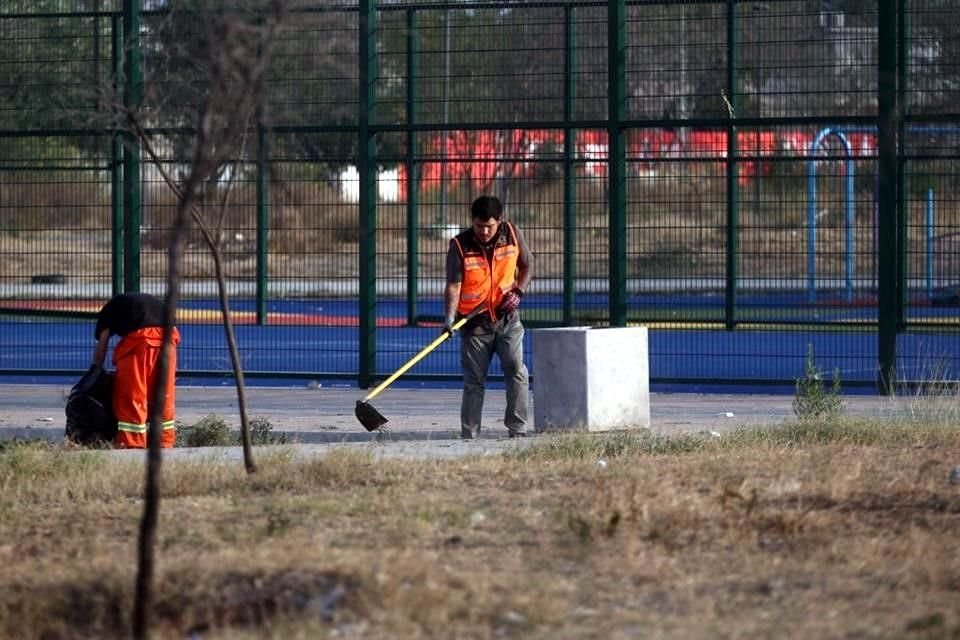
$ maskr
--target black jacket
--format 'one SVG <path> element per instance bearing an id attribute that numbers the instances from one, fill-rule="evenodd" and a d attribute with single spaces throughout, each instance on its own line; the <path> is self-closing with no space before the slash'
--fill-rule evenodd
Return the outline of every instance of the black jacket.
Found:
<path id="1" fill-rule="evenodd" d="M 164 304 L 157 298 L 149 294 L 137 293 L 126 293 L 116 295 L 102 307 L 98 314 L 94 335 L 96 340 L 104 329 L 110 329 L 110 335 L 124 336 L 133 331 L 146 327 L 162 327 L 164 323 Z"/>

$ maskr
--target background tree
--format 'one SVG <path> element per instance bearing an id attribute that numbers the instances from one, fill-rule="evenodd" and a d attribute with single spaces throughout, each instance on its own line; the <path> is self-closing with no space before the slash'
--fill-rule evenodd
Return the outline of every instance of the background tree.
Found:
<path id="1" fill-rule="evenodd" d="M 93 12 L 117 8 L 115 0 L 91 0 L 71 2 L 60 0 L 10 0 L 0 5 L 0 130 L 16 131 L 101 128 L 108 126 L 109 120 L 94 89 L 111 77 L 109 19 L 95 16 Z M 0 159 L 22 157 L 26 149 L 32 155 L 40 154 L 47 158 L 63 158 L 70 147 L 75 146 L 88 153 L 101 151 L 97 137 L 91 133 L 57 141 L 48 139 L 41 145 L 25 137 L 6 138 L 0 148 Z"/>

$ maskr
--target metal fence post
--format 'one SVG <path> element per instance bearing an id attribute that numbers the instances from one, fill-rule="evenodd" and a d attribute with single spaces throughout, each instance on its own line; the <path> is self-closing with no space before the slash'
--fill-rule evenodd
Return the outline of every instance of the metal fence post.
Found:
<path id="1" fill-rule="evenodd" d="M 726 219 L 726 262 L 725 305 L 724 314 L 726 329 L 736 328 L 736 310 L 738 271 L 739 235 L 739 197 L 738 132 L 735 122 L 737 116 L 738 98 L 737 76 L 738 50 L 736 0 L 727 0 L 727 41 L 728 55 L 727 78 L 727 105 L 730 122 L 728 129 L 726 169 L 727 204 Z"/>
<path id="2" fill-rule="evenodd" d="M 909 74 L 909 46 L 907 38 L 910 31 L 910 14 L 906 9 L 907 0 L 895 0 L 897 9 L 896 26 L 897 33 L 896 46 L 897 107 L 896 112 L 898 138 L 897 153 L 897 196 L 896 200 L 897 232 L 897 332 L 902 331 L 906 325 L 908 253 L 907 242 L 908 224 L 908 190 L 909 170 L 904 152 L 900 145 L 905 139 L 906 124 L 901 111 L 907 103 L 906 99 Z"/>
<path id="3" fill-rule="evenodd" d="M 367 388 L 373 381 L 376 371 L 376 159 L 375 139 L 370 127 L 374 121 L 376 105 L 375 85 L 378 72 L 377 61 L 377 0 L 360 0 L 359 31 L 359 52 L 360 56 L 359 81 L 359 125 L 358 129 L 359 227 L 359 352 L 358 382 L 360 387 Z"/>
<path id="4" fill-rule="evenodd" d="M 128 132 L 125 136 L 123 156 L 123 287 L 125 291 L 140 291 L 140 227 L 142 219 L 140 184 L 140 144 L 135 135 Z M 125 66 L 123 101 L 124 108 L 134 113 L 140 106 L 143 95 L 143 85 L 140 73 L 140 6 L 138 0 L 123 0 L 123 39 Z"/>
<path id="5" fill-rule="evenodd" d="M 626 309 L 626 154 L 625 135 L 622 124 L 625 112 L 625 0 L 613 0 L 608 5 L 608 132 L 609 252 L 609 326 L 625 326 L 627 318 Z"/>
<path id="6" fill-rule="evenodd" d="M 140 145 L 134 134 L 127 132 L 125 136 L 123 160 L 123 201 L 124 227 L 123 275 L 125 291 L 140 291 L 140 234 L 142 219 Z M 141 56 L 140 37 L 140 8 L 138 0 L 123 0 L 123 35 L 125 66 L 124 108 L 133 113 L 139 108 L 142 98 Z"/>
<path id="7" fill-rule="evenodd" d="M 878 223 L 878 253 L 885 258 L 879 260 L 878 273 L 879 296 L 878 339 L 879 391 L 890 396 L 895 392 L 896 374 L 896 347 L 900 301 L 898 274 L 899 250 L 897 204 L 899 187 L 898 172 L 899 141 L 898 137 L 899 97 L 897 91 L 897 45 L 899 37 L 897 31 L 897 0 L 880 0 L 878 4 L 878 156 L 879 184 Z"/>
<path id="8" fill-rule="evenodd" d="M 408 125 L 406 157 L 405 161 L 407 181 L 407 323 L 411 326 L 416 325 L 418 313 L 419 246 L 419 179 L 416 149 L 417 135 L 414 127 L 417 123 L 417 88 L 416 83 L 418 55 L 418 42 L 416 9 L 408 9 L 406 13 L 407 27 L 407 71 L 406 104 Z"/>
<path id="9" fill-rule="evenodd" d="M 563 324 L 569 325 L 573 324 L 575 300 L 576 252 L 576 212 L 575 201 L 576 195 L 574 170 L 575 134 L 571 124 L 574 115 L 575 93 L 575 42 L 574 7 L 565 4 L 564 11 L 564 84 L 563 105 L 564 129 L 563 164 L 563 287 Z"/>
<path id="10" fill-rule="evenodd" d="M 268 276 L 268 261 L 269 197 L 268 140 L 261 118 L 257 120 L 257 174 L 256 193 L 257 203 L 256 226 L 256 320 L 258 325 L 266 325 L 268 318 L 267 302 Z"/>
<path id="11" fill-rule="evenodd" d="M 122 134 L 116 129 L 111 136 L 111 252 L 111 292 L 113 295 L 123 292 L 124 274 L 123 217 L 124 206 L 123 156 L 124 158 Z M 123 43 L 120 17 L 114 13 L 111 22 L 111 42 L 112 46 L 111 57 L 112 86 L 115 94 L 119 95 L 121 91 L 121 57 L 123 53 Z"/>

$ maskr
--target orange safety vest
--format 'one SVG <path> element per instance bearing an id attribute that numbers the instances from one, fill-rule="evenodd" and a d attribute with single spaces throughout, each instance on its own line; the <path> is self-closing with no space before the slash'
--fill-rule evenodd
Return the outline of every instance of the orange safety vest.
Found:
<path id="1" fill-rule="evenodd" d="M 156 382 L 160 355 L 163 342 L 163 329 L 159 327 L 145 327 L 129 333 L 121 339 L 114 350 L 113 359 L 116 368 L 112 405 L 118 424 L 118 430 L 114 444 L 120 448 L 146 448 L 148 424 L 152 413 L 154 386 Z M 172 332 L 168 363 L 165 401 L 161 413 L 163 424 L 161 446 L 165 448 L 173 447 L 176 435 L 175 426 L 175 398 L 176 346 L 180 340 L 179 332 L 175 327 Z"/>
<path id="2" fill-rule="evenodd" d="M 471 228 L 457 235 L 453 240 L 458 249 L 463 264 L 463 276 L 458 307 L 458 314 L 467 315 L 480 304 L 485 304 L 490 315 L 494 321 L 498 320 L 498 308 L 505 293 L 514 287 L 520 250 L 516 232 L 512 224 L 506 221 L 501 227 L 501 232 L 493 248 L 492 260 L 488 261 L 485 250 L 479 242 Z"/>

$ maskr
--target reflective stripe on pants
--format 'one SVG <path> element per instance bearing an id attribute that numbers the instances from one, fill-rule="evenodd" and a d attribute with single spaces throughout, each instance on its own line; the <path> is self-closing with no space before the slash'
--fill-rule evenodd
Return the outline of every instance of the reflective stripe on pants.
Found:
<path id="1" fill-rule="evenodd" d="M 152 411 L 153 393 L 162 345 L 162 328 L 148 327 L 131 333 L 121 339 L 114 351 L 113 359 L 116 371 L 112 405 L 119 425 L 114 445 L 120 448 L 146 448 L 148 425 Z M 174 328 L 172 347 L 169 351 L 165 401 L 160 416 L 163 423 L 161 446 L 168 448 L 175 444 L 175 401 L 176 345 L 179 341 L 179 332 Z"/>
<path id="2" fill-rule="evenodd" d="M 147 444 L 147 435 L 149 424 L 133 424 L 120 421 L 118 424 L 118 432 L 115 441 L 116 446 L 122 448 L 146 448 Z M 165 448 L 170 448 L 174 446 L 176 435 L 176 428 L 174 420 L 162 422 L 162 427 L 161 446 Z"/>

